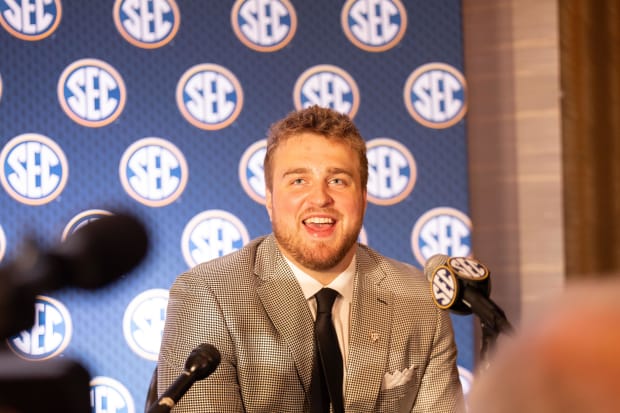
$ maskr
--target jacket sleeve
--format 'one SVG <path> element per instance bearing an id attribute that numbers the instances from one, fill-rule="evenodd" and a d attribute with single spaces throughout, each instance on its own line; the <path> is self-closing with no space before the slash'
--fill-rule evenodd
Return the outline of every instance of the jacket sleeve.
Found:
<path id="1" fill-rule="evenodd" d="M 178 277 L 173 284 L 170 290 L 166 319 L 158 361 L 158 392 L 160 396 L 182 372 L 187 358 L 191 351 L 202 342 L 215 346 L 221 353 L 221 361 L 216 370 L 208 377 L 195 383 L 175 406 L 174 413 L 204 413 L 208 412 L 221 413 L 235 413 L 244 411 L 236 370 L 236 358 L 232 341 L 226 327 L 222 312 L 212 291 L 191 272 L 187 272 Z"/>
<path id="2" fill-rule="evenodd" d="M 412 411 L 416 413 L 431 412 L 437 413 L 460 412 L 464 411 L 462 389 L 456 364 L 457 351 L 451 319 L 449 313 L 443 310 L 436 309 L 437 313 L 435 336 L 428 364 L 423 376 L 420 390 Z"/>

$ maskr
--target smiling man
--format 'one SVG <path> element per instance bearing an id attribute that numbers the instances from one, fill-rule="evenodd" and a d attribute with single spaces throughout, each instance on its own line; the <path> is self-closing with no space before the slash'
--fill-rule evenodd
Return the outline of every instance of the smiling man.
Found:
<path id="1" fill-rule="evenodd" d="M 456 348 L 449 314 L 433 305 L 425 277 L 414 266 L 388 258 L 357 242 L 366 208 L 368 165 L 365 141 L 349 117 L 329 109 L 314 106 L 291 114 L 270 127 L 265 160 L 266 206 L 274 233 L 254 240 L 240 250 L 226 256 L 200 264 L 178 277 L 172 286 L 158 365 L 158 390 L 161 395 L 182 371 L 188 354 L 201 343 L 213 344 L 221 352 L 221 363 L 211 376 L 195 383 L 175 408 L 175 412 L 398 412 L 456 412 L 462 408 L 462 393 L 456 365 Z"/>

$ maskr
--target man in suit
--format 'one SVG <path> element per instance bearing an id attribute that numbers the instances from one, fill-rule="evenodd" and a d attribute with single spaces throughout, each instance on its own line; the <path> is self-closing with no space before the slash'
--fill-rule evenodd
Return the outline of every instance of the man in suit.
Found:
<path id="1" fill-rule="evenodd" d="M 420 271 L 411 265 L 390 259 L 357 242 L 366 208 L 368 165 L 365 142 L 349 117 L 331 110 L 314 106 L 291 114 L 270 127 L 265 160 L 266 205 L 273 229 L 272 234 L 256 239 L 232 254 L 200 264 L 179 276 L 172 286 L 158 365 L 158 388 L 160 395 L 181 372 L 188 354 L 200 343 L 210 343 L 221 351 L 221 363 L 211 376 L 195 383 L 175 407 L 175 412 L 329 412 L 385 412 L 457 412 L 463 402 L 456 364 L 456 348 L 449 315 L 435 306 L 430 296 L 428 283 Z M 337 339 L 335 350 L 327 350 L 314 342 L 314 319 L 318 317 L 315 296 L 325 286 L 336 292 L 329 324 Z M 335 356 L 340 362 L 324 361 L 326 356 Z M 321 393 L 327 401 L 323 407 L 318 406 Z M 330 388 L 322 394 L 319 388 Z"/>

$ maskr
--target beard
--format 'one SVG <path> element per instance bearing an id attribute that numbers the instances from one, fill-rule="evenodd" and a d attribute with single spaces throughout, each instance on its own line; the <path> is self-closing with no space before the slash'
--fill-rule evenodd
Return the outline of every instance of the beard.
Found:
<path id="1" fill-rule="evenodd" d="M 315 271 L 324 271 L 332 269 L 340 263 L 356 243 L 361 229 L 361 221 L 356 229 L 344 234 L 344 237 L 336 241 L 315 241 L 309 242 L 305 241 L 296 233 L 279 225 L 278 220 L 273 220 L 273 231 L 280 248 L 287 252 L 296 261 L 306 268 Z"/>

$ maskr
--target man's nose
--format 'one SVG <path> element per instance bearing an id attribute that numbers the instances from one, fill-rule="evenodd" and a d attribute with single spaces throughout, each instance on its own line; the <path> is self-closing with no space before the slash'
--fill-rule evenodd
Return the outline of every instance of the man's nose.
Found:
<path id="1" fill-rule="evenodd" d="M 313 185 L 310 192 L 308 199 L 313 205 L 324 206 L 329 204 L 333 202 L 333 199 L 330 194 L 329 190 L 329 186 L 325 183 L 318 183 Z"/>

